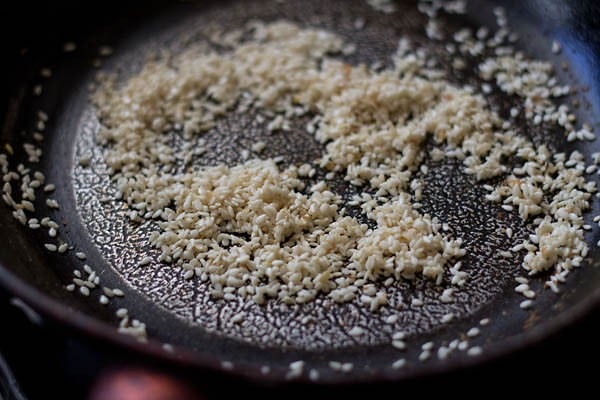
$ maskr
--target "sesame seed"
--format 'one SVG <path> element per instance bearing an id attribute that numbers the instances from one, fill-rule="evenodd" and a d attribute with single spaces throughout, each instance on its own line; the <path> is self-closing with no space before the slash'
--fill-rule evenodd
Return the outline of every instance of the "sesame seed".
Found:
<path id="1" fill-rule="evenodd" d="M 525 300 L 520 303 L 520 308 L 525 309 L 529 308 L 533 304 L 532 300 Z"/>
<path id="2" fill-rule="evenodd" d="M 347 333 L 351 336 L 360 336 L 364 334 L 366 332 L 360 327 L 356 326 L 354 327 Z"/>
<path id="3" fill-rule="evenodd" d="M 422 350 L 432 350 L 434 346 L 434 343 L 432 342 L 425 342 L 421 347 Z"/>
<path id="4" fill-rule="evenodd" d="M 63 44 L 63 51 L 66 52 L 66 53 L 75 51 L 77 47 L 75 43 L 73 42 L 67 42 Z"/>
<path id="5" fill-rule="evenodd" d="M 99 298 L 99 300 L 100 304 L 105 305 L 109 303 L 109 298 L 104 295 L 101 295 Z"/>
<path id="6" fill-rule="evenodd" d="M 441 320 L 442 323 L 448 323 L 452 321 L 454 317 L 454 314 L 452 313 L 448 313 L 444 315 Z"/>
<path id="7" fill-rule="evenodd" d="M 467 331 L 467 336 L 469 337 L 473 337 L 478 336 L 480 332 L 479 328 L 475 327 L 472 328 L 468 330 L 470 331 Z"/>
<path id="8" fill-rule="evenodd" d="M 48 251 L 52 252 L 56 252 L 57 250 L 57 246 L 53 244 L 49 243 L 45 243 L 44 246 Z"/>
<path id="9" fill-rule="evenodd" d="M 393 340 L 392 342 L 392 346 L 397 349 L 400 350 L 405 350 L 406 348 L 406 344 L 404 341 L 400 340 Z"/>
<path id="10" fill-rule="evenodd" d="M 226 370 L 232 370 L 234 368 L 234 364 L 232 362 L 228 361 L 222 361 L 221 363 L 221 367 Z"/>
<path id="11" fill-rule="evenodd" d="M 471 347 L 467 352 L 467 355 L 472 356 L 478 356 L 482 354 L 482 350 L 481 347 L 477 346 L 473 346 L 475 347 Z"/>
<path id="12" fill-rule="evenodd" d="M 403 358 L 397 360 L 392 363 L 392 369 L 397 370 L 403 368 L 406 364 L 406 360 Z"/>
<path id="13" fill-rule="evenodd" d="M 128 310 L 124 308 L 120 308 L 116 311 L 115 315 L 119 318 L 125 318 L 128 314 Z"/>
<path id="14" fill-rule="evenodd" d="M 88 288 L 89 287 L 84 286 L 80 286 L 79 289 L 80 293 L 85 296 L 89 296 L 90 292 Z"/>

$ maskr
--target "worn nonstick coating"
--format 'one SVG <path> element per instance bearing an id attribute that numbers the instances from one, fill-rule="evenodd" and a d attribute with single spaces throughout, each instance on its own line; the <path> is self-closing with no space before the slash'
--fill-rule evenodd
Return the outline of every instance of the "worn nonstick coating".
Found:
<path id="1" fill-rule="evenodd" d="M 348 382 L 400 379 L 466 365 L 507 352 L 540 339 L 579 316 L 598 303 L 600 275 L 597 249 L 593 245 L 588 265 L 572 273 L 560 296 L 542 290 L 531 313 L 517 307 L 522 298 L 513 293 L 513 277 L 519 273 L 518 262 L 500 264 L 492 254 L 505 243 L 488 228 L 497 218 L 497 210 L 481 201 L 482 191 L 454 165 L 434 166 L 428 177 L 434 189 L 424 202 L 426 212 L 446 217 L 457 230 L 452 233 L 466 238 L 475 285 L 458 311 L 464 315 L 451 325 L 433 327 L 435 309 L 421 320 L 412 321 L 410 309 L 405 322 L 427 333 L 408 339 L 410 350 L 399 353 L 383 342 L 392 332 L 382 330 L 379 317 L 360 312 L 358 322 L 370 324 L 373 343 L 336 342 L 338 348 L 323 346 L 317 350 L 305 350 L 306 335 L 290 336 L 283 346 L 261 342 L 251 335 L 244 341 L 226 329 L 207 331 L 205 326 L 192 325 L 184 320 L 187 305 L 159 307 L 147 297 L 162 290 L 181 290 L 184 281 L 163 279 L 145 281 L 130 268 L 136 261 L 140 232 L 117 224 L 120 218 L 109 207 L 105 212 L 95 207 L 93 190 L 105 188 L 97 169 L 85 170 L 74 164 L 75 152 L 86 151 L 86 130 L 92 130 L 96 124 L 88 111 L 87 86 L 96 71 L 90 66 L 99 44 L 112 44 L 117 53 L 106 61 L 107 69 L 125 65 L 127 70 L 139 67 L 144 49 L 165 45 L 178 46 L 176 32 L 193 32 L 194 26 L 213 18 L 232 25 L 255 14 L 267 19 L 286 18 L 347 33 L 344 29 L 358 15 L 367 19 L 364 35 L 371 35 L 359 45 L 358 54 L 352 62 L 369 62 L 394 49 L 392 38 L 400 31 L 416 38 L 423 34 L 424 18 L 414 11 L 414 4 L 401 4 L 399 15 L 385 16 L 375 12 L 360 1 L 302 2 L 202 2 L 181 4 L 155 2 L 144 10 L 122 12 L 118 21 L 103 20 L 102 29 L 77 37 L 61 37 L 78 42 L 77 53 L 62 55 L 60 41 L 33 46 L 15 59 L 16 71 L 0 142 L 19 143 L 21 131 L 31 132 L 35 110 L 44 109 L 50 116 L 41 170 L 57 186 L 56 197 L 62 205 L 55 219 L 64 224 L 61 230 L 71 242 L 88 254 L 87 263 L 95 267 L 107 287 L 124 287 L 123 276 L 142 290 L 126 289 L 126 296 L 104 307 L 94 300 L 66 292 L 63 287 L 70 281 L 73 267 L 82 265 L 71 253 L 65 256 L 49 255 L 40 244 L 47 240 L 41 233 L 28 231 L 12 219 L 9 212 L 0 212 L 4 239 L 0 245 L 0 282 L 43 313 L 108 340 L 160 358 L 198 367 L 222 370 L 222 361 L 231 361 L 235 367 L 231 372 L 258 380 L 283 381 L 290 362 L 301 359 L 320 372 L 322 382 Z M 517 45 L 535 57 L 569 63 L 569 72 L 557 71 L 563 80 L 578 87 L 589 86 L 579 97 L 584 105 L 575 111 L 581 119 L 596 125 L 599 108 L 599 88 L 594 55 L 598 55 L 598 37 L 586 21 L 594 10 L 568 8 L 565 2 L 506 2 L 512 29 L 525 38 Z M 479 360 L 456 354 L 445 362 L 434 360 L 423 363 L 416 362 L 421 343 L 432 340 L 439 344 L 456 338 L 486 316 L 493 320 L 473 343 L 483 346 L 485 353 Z M 236 152 L 262 133 L 260 128 L 244 128 L 245 137 L 235 136 L 247 117 L 241 116 L 219 126 L 230 140 L 211 139 L 215 156 L 201 161 L 206 163 L 235 162 Z M 150 337 L 161 341 L 142 344 L 116 333 L 114 311 L 123 306 L 147 324 Z M 273 142 L 268 155 L 286 154 L 289 162 L 308 161 L 319 152 L 307 136 L 296 135 L 292 141 Z M 520 128 L 537 142 L 552 143 L 557 149 L 577 149 L 588 155 L 600 148 L 596 142 L 567 146 L 556 132 L 536 132 L 524 123 Z M 471 2 L 468 16 L 450 18 L 450 23 L 474 23 L 491 25 L 493 2 Z M 351 304 L 325 310 L 338 321 L 327 332 L 340 332 L 353 326 L 343 320 L 353 309 Z M 354 370 L 344 375 L 327 367 L 330 360 L 354 363 Z M 560 41 L 565 51 L 559 56 L 550 54 L 550 38 Z M 391 363 L 400 357 L 409 360 L 408 368 L 392 371 Z M 31 97 L 32 85 L 43 82 L 45 91 L 40 98 Z M 46 81 L 39 77 L 39 68 L 49 65 L 55 73 Z M 175 353 L 164 352 L 159 342 L 175 344 Z M 592 245 L 599 237 L 596 229 L 586 236 Z M 501 98 L 494 104 L 507 107 L 514 99 Z M 272 309 L 260 309 L 252 312 L 283 316 Z M 271 366 L 271 373 L 263 376 L 258 369 L 265 364 Z M 504 223 L 518 224 L 518 220 L 506 214 Z M 462 83 L 467 77 L 458 75 L 453 78 Z M 159 288 L 151 293 L 147 281 Z M 596 204 L 588 219 L 599 211 Z M 484 299 L 482 308 L 474 305 Z M 194 295 L 203 288 L 194 287 Z M 220 311 L 229 305 L 217 305 Z"/>

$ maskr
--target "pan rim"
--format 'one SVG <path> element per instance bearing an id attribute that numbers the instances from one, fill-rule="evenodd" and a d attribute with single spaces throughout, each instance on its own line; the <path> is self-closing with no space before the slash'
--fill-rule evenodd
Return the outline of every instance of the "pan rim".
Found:
<path id="1" fill-rule="evenodd" d="M 404 370 L 396 378 L 381 372 L 368 375 L 341 374 L 315 381 L 303 377 L 293 381 L 285 380 L 285 374 L 262 374 L 259 367 L 254 368 L 250 365 L 243 364 L 224 367 L 220 358 L 195 350 L 184 350 L 176 345 L 173 352 L 165 351 L 160 342 L 150 337 L 146 343 L 141 342 L 130 336 L 119 333 L 115 327 L 81 311 L 67 306 L 24 281 L 0 263 L 0 285 L 11 294 L 22 300 L 45 318 L 55 322 L 83 336 L 88 340 L 97 341 L 123 349 L 133 351 L 161 362 L 166 362 L 181 368 L 192 369 L 208 369 L 215 373 L 243 379 L 259 384 L 276 384 L 297 383 L 346 385 L 384 383 L 394 383 L 419 378 L 435 376 L 481 365 L 500 359 L 534 344 L 540 343 L 593 312 L 596 307 L 600 307 L 600 287 L 595 288 L 590 294 L 570 307 L 562 310 L 551 318 L 536 325 L 530 329 L 500 341 L 487 345 L 484 352 L 479 357 L 459 358 L 417 369 Z"/>

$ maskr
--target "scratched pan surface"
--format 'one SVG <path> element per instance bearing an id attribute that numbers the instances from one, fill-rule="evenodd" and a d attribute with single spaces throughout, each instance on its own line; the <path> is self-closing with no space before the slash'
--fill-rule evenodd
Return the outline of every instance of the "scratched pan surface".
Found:
<path id="1" fill-rule="evenodd" d="M 467 252 L 462 265 L 470 277 L 466 285 L 455 293 L 456 301 L 446 304 L 438 300 L 443 288 L 427 281 L 399 282 L 388 288 L 389 305 L 374 314 L 357 302 L 339 305 L 322 298 L 310 304 L 286 307 L 273 300 L 263 307 L 246 300 L 224 301 L 210 298 L 206 284 L 198 280 L 184 280 L 180 270 L 158 263 L 139 269 L 138 262 L 147 255 L 157 258 L 157 253 L 147 245 L 147 237 L 153 226 L 128 223 L 123 203 L 100 201 L 116 191 L 109 181 L 100 150 L 92 140 L 99 124 L 87 99 L 88 87 L 97 71 L 91 66 L 99 44 L 111 44 L 114 54 L 104 59 L 102 69 L 128 76 L 139 69 L 148 53 L 163 48 L 180 50 L 188 44 L 204 40 L 200 30 L 210 22 L 233 28 L 254 17 L 267 21 L 285 18 L 303 25 L 327 28 L 357 44 L 357 52 L 346 59 L 354 64 L 389 60 L 402 34 L 440 56 L 439 68 L 449 68 L 451 61 L 440 46 L 430 43 L 424 36 L 425 17 L 417 12 L 414 3 L 401 3 L 397 14 L 385 15 L 375 11 L 362 1 L 254 1 L 232 2 L 203 2 L 152 6 L 130 18 L 123 17 L 86 37 L 75 37 L 79 50 L 64 55 L 59 43 L 40 52 L 28 51 L 21 56 L 21 80 L 15 86 L 4 121 L 1 142 L 9 142 L 16 148 L 31 135 L 36 110 L 43 109 L 50 115 L 40 170 L 58 187 L 54 196 L 62 207 L 51 215 L 61 226 L 62 237 L 85 253 L 106 286 L 123 288 L 127 296 L 102 307 L 98 302 L 98 289 L 88 297 L 66 292 L 63 287 L 71 281 L 73 269 L 83 265 L 73 254 L 55 255 L 42 250 L 47 239 L 42 232 L 29 231 L 13 220 L 7 208 L 0 211 L 0 224 L 4 238 L 0 245 L 0 280 L 40 311 L 93 334 L 158 358 L 214 370 L 223 369 L 222 360 L 234 365 L 230 372 L 258 380 L 283 381 L 291 361 L 302 360 L 319 371 L 321 382 L 351 382 L 401 378 L 454 368 L 511 351 L 541 338 L 583 314 L 598 302 L 600 274 L 597 249 L 594 244 L 584 267 L 574 271 L 559 296 L 542 288 L 543 278 L 530 285 L 539 293 L 531 312 L 518 308 L 523 299 L 513 291 L 523 253 L 509 259 L 497 255 L 528 235 L 530 228 L 515 215 L 483 201 L 484 189 L 463 173 L 460 163 L 428 161 L 429 173 L 420 176 L 425 182 L 423 210 L 450 224 L 449 235 L 462 238 Z M 595 49 L 579 19 L 554 7 L 537 8 L 535 2 L 507 3 L 510 26 L 524 38 L 515 45 L 532 56 L 570 65 L 566 72 L 557 67 L 560 78 L 575 87 L 588 87 L 574 96 L 583 104 L 576 111 L 579 117 L 597 127 L 598 89 L 591 62 Z M 209 151 L 193 161 L 198 165 L 238 164 L 243 150 L 259 139 L 268 144 L 261 157 L 284 156 L 284 164 L 310 162 L 320 155 L 322 148 L 303 128 L 305 121 L 297 120 L 292 133 L 266 134 L 265 125 L 256 123 L 253 112 L 230 114 L 218 121 L 215 128 L 202 137 Z M 485 349 L 482 358 L 468 358 L 464 352 L 455 352 L 446 360 L 417 361 L 423 342 L 432 341 L 438 346 L 461 337 L 484 317 L 492 320 L 470 344 Z M 519 132 L 561 151 L 577 149 L 587 155 L 599 149 L 595 142 L 567 145 L 559 132 L 519 122 Z M 452 32 L 466 24 L 493 26 L 492 3 L 471 2 L 466 16 L 444 16 L 443 21 Z M 144 344 L 116 333 L 115 310 L 125 306 L 132 316 L 146 323 L 151 342 Z M 491 106 L 506 117 L 509 107 L 521 101 L 495 92 L 488 96 Z M 451 81 L 481 86 L 472 65 L 463 72 L 452 73 Z M 407 333 L 407 351 L 394 350 L 389 343 L 394 332 L 401 330 Z M 331 360 L 354 363 L 352 371 L 342 374 L 328 367 Z M 357 191 L 337 178 L 332 187 L 346 198 Z M 564 44 L 561 56 L 550 53 L 551 36 Z M 83 154 L 92 154 L 91 166 L 83 168 L 75 161 Z M 42 66 L 52 67 L 53 77 L 43 79 L 37 73 Z M 399 358 L 407 359 L 407 367 L 396 371 L 390 365 Z M 31 97 L 32 85 L 44 83 L 42 96 Z M 591 245 L 600 238 L 596 228 L 585 235 Z M 232 317 L 242 310 L 248 317 L 241 323 L 232 323 Z M 450 311 L 456 315 L 451 324 L 442 324 L 441 318 Z M 362 31 L 354 28 L 357 16 L 367 21 Z M 510 225 L 516 236 L 510 241 L 502 231 Z M 364 329 L 364 335 L 352 336 L 348 331 L 357 326 Z M 423 298 L 425 306 L 411 306 L 412 298 Z M 175 352 L 165 352 L 160 343 L 172 343 Z M 398 315 L 397 323 L 385 323 L 388 315 Z M 172 136 L 176 147 L 181 142 L 176 131 Z M 259 367 L 270 366 L 270 373 L 262 374 Z M 598 211 L 596 202 L 587 219 Z"/>

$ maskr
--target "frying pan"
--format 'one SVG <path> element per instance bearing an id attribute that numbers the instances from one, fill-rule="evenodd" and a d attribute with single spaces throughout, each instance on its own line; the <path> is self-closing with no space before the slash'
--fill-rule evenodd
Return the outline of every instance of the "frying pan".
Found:
<path id="1" fill-rule="evenodd" d="M 157 264 L 143 270 L 136 265 L 145 254 L 154 254 L 143 242 L 149 227 L 128 225 L 118 202 L 103 203 L 99 200 L 110 192 L 99 149 L 93 145 L 93 135 L 99 124 L 87 99 L 97 69 L 91 64 L 101 58 L 102 69 L 127 75 L 139 70 L 148 52 L 165 47 L 178 50 L 201 38 L 200 28 L 212 22 L 232 28 L 254 17 L 266 20 L 284 19 L 329 29 L 357 42 L 357 51 L 347 61 L 371 63 L 394 51 L 400 32 L 434 51 L 441 51 L 423 37 L 424 16 L 418 13 L 413 2 L 398 3 L 399 12 L 389 15 L 377 12 L 361 1 L 332 1 L 274 2 L 252 1 L 147 2 L 144 6 L 120 5 L 105 2 L 85 10 L 71 4 L 76 21 L 42 34 L 53 23 L 38 16 L 39 27 L 10 38 L 8 64 L 12 74 L 4 92 L 1 144 L 10 143 L 17 150 L 35 128 L 36 111 L 43 110 L 50 116 L 43 144 L 43 158 L 38 167 L 57 188 L 54 196 L 62 206 L 52 214 L 64 239 L 88 256 L 85 262 L 97 271 L 103 286 L 122 288 L 126 295 L 105 306 L 98 303 L 98 290 L 87 297 L 65 291 L 74 270 L 84 264 L 70 251 L 63 255 L 44 251 L 45 232 L 25 229 L 3 207 L 0 217 L 3 239 L 0 243 L 0 284 L 44 316 L 113 345 L 162 363 L 273 384 L 285 382 L 291 361 L 304 360 L 307 367 L 319 371 L 319 382 L 332 383 L 397 381 L 471 365 L 512 352 L 544 338 L 592 310 L 600 301 L 600 254 L 595 245 L 600 236 L 596 227 L 585 235 L 591 250 L 585 266 L 573 272 L 559 295 L 542 289 L 543 278 L 531 285 L 540 293 L 532 311 L 519 309 L 520 296 L 514 293 L 514 278 L 522 273 L 519 260 L 505 261 L 495 255 L 511 243 L 495 233 L 498 227 L 513 226 L 517 236 L 527 234 L 528 226 L 508 212 L 498 218 L 498 208 L 481 200 L 485 191 L 461 171 L 460 164 L 430 164 L 430 173 L 422 177 L 431 191 L 425 193 L 424 210 L 449 222 L 452 235 L 462 237 L 468 250 L 464 263 L 472 278 L 456 303 L 448 306 L 434 302 L 441 289 L 425 282 L 401 283 L 394 290 L 406 298 L 426 296 L 430 308 L 401 307 L 399 326 L 384 325 L 387 310 L 374 315 L 351 303 L 332 306 L 321 300 L 306 306 L 285 308 L 273 301 L 264 307 L 245 302 L 223 302 L 211 300 L 201 282 L 187 282 L 173 268 Z M 466 15 L 443 17 L 452 30 L 464 25 L 493 25 L 493 6 L 506 6 L 512 30 L 522 37 L 516 46 L 531 56 L 569 66 L 555 69 L 560 79 L 578 89 L 574 96 L 582 105 L 574 110 L 580 121 L 588 121 L 596 128 L 600 109 L 599 69 L 600 35 L 595 20 L 600 14 L 593 1 L 470 2 Z M 239 163 L 241 150 L 258 138 L 268 142 L 267 156 L 283 155 L 286 163 L 308 162 L 320 154 L 320 147 L 301 129 L 302 120 L 290 136 L 266 135 L 249 114 L 229 116 L 204 137 L 209 151 L 200 164 Z M 417 361 L 423 343 L 431 341 L 439 345 L 461 337 L 485 317 L 491 321 L 470 344 L 483 347 L 483 356 L 469 357 L 459 352 L 446 360 Z M 587 156 L 600 149 L 598 142 L 569 144 L 558 132 L 537 130 L 522 120 L 518 129 L 537 143 L 546 143 L 562 151 L 578 150 Z M 148 326 L 149 340 L 146 344 L 117 332 L 115 310 L 124 307 Z M 397 328 L 409 331 L 409 350 L 399 352 L 388 345 L 393 331 Z M 518 100 L 493 92 L 488 98 L 502 115 Z M 248 325 L 235 326 L 229 322 L 232 315 L 242 308 L 254 316 Z M 468 69 L 451 77 L 457 83 L 481 84 Z M 347 331 L 358 324 L 369 332 L 362 340 L 350 336 Z M 352 371 L 342 372 L 330 368 L 330 361 L 353 364 Z M 458 316 L 450 325 L 438 323 L 448 308 Z M 353 189 L 340 180 L 333 185 L 337 192 L 350 195 Z M 98 46 L 111 45 L 115 53 L 102 59 L 98 54 Z M 560 42 L 564 50 L 558 56 L 549 50 L 552 39 Z M 79 165 L 76 160 L 83 155 L 92 154 L 91 168 Z M 397 370 L 390 367 L 397 358 L 406 358 L 408 367 Z M 63 53 L 63 43 L 72 40 L 78 45 L 75 52 Z M 366 20 L 365 28 L 358 33 L 352 25 L 358 16 Z M 308 327 L 296 323 L 307 315 L 315 322 Z M 596 201 L 586 218 L 587 222 L 599 211 Z M 40 68 L 51 68 L 52 77 L 40 76 Z M 34 86 L 43 84 L 41 96 L 32 95 Z M 10 164 L 16 165 L 23 156 L 18 150 Z M 173 351 L 165 351 L 164 343 L 172 344 Z M 310 382 L 305 373 L 297 381 Z"/>

